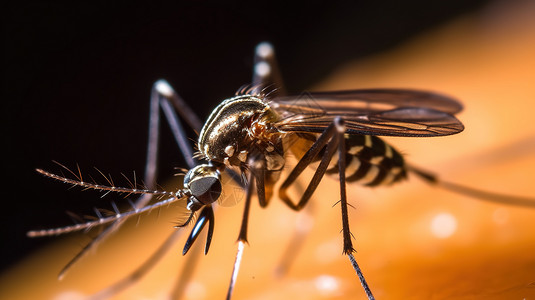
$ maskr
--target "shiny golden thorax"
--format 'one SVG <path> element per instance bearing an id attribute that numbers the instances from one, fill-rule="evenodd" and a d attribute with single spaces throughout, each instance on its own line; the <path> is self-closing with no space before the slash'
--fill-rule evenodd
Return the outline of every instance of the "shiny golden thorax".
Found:
<path id="1" fill-rule="evenodd" d="M 279 118 L 275 111 L 259 96 L 253 95 L 241 95 L 225 100 L 214 109 L 201 131 L 199 136 L 198 147 L 202 156 L 209 161 L 223 163 L 226 167 L 237 166 L 244 166 L 250 156 L 263 156 L 267 170 L 280 170 L 284 165 L 283 151 L 281 139 L 282 135 L 273 125 Z"/>

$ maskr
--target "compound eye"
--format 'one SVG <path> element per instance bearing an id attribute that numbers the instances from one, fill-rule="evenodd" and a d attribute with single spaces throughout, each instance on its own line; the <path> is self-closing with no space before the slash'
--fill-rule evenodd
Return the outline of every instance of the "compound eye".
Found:
<path id="1" fill-rule="evenodd" d="M 210 176 L 198 178 L 189 183 L 189 188 L 192 195 L 201 202 L 206 205 L 210 204 L 216 201 L 221 195 L 222 187 L 220 180 L 218 178 Z"/>

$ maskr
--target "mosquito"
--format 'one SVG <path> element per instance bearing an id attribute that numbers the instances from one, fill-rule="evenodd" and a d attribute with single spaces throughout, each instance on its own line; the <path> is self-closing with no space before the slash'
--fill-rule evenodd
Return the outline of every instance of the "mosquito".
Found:
<path id="1" fill-rule="evenodd" d="M 454 115 L 462 110 L 462 105 L 451 97 L 432 92 L 406 89 L 371 89 L 325 92 L 312 92 L 294 96 L 287 96 L 276 64 L 272 45 L 264 42 L 257 46 L 255 54 L 255 66 L 252 84 L 239 90 L 236 95 L 221 102 L 212 112 L 204 124 L 165 80 L 159 80 L 154 84 L 151 95 L 149 134 L 144 186 L 140 188 L 136 182 L 129 187 L 116 187 L 110 179 L 107 185 L 84 181 L 81 172 L 76 173 L 69 170 L 74 178 L 36 169 L 43 175 L 75 186 L 109 192 L 141 195 L 131 203 L 131 208 L 121 212 L 113 203 L 114 210 L 105 215 L 96 209 L 96 218 L 69 226 L 27 232 L 30 237 L 57 235 L 106 225 L 101 233 L 79 252 L 60 272 L 60 279 L 79 260 L 112 232 L 116 230 L 130 217 L 174 203 L 182 207 L 185 214 L 184 221 L 178 228 L 194 223 L 183 249 L 183 256 L 187 253 L 208 224 L 204 252 L 208 253 L 214 232 L 215 208 L 221 196 L 224 185 L 222 174 L 228 174 L 231 181 L 245 191 L 244 210 L 238 237 L 238 248 L 226 297 L 231 300 L 247 238 L 247 229 L 252 198 L 255 194 L 261 207 L 266 207 L 275 195 L 292 210 L 299 211 L 306 206 L 325 175 L 333 176 L 339 180 L 339 197 L 331 199 L 341 210 L 343 252 L 348 258 L 368 298 L 375 298 L 354 255 L 355 251 L 348 215 L 349 200 L 346 189 L 347 183 L 358 183 L 365 186 L 386 186 L 403 181 L 411 174 L 450 190 L 486 200 L 520 206 L 535 207 L 534 199 L 495 194 L 440 180 L 430 173 L 406 163 L 402 155 L 378 136 L 429 137 L 453 135 L 463 131 L 464 126 Z M 186 160 L 189 169 L 184 176 L 183 187 L 175 191 L 156 189 L 156 175 L 160 114 L 160 108 L 166 117 L 178 146 Z M 98 294 L 95 298 L 105 298 L 117 293 L 146 273 L 178 237 L 182 230 L 176 230 L 145 264 L 129 276 Z M 315 170 L 299 200 L 291 199 L 288 191 L 307 167 Z M 196 153 L 189 144 L 181 119 L 199 133 Z M 291 154 L 299 159 L 282 182 L 281 174 Z M 156 196 L 158 201 L 149 203 Z"/>

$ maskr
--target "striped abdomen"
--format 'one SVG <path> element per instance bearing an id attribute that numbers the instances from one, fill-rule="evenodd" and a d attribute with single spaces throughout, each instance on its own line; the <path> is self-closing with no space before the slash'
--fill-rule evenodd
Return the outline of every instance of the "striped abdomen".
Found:
<path id="1" fill-rule="evenodd" d="M 345 140 L 346 159 L 345 173 L 347 182 L 358 182 L 363 185 L 370 186 L 387 185 L 404 179 L 407 175 L 403 157 L 393 148 L 378 137 L 366 135 L 351 135 L 345 134 Z M 296 143 L 292 149 L 296 156 L 301 157 L 299 153 L 304 154 L 303 150 L 310 147 L 313 141 L 316 136 L 310 135 L 300 135 L 301 139 L 300 143 Z M 338 176 L 338 152 L 336 152 L 333 157 L 327 169 L 326 174 L 333 176 Z M 325 147 L 319 154 L 311 166 L 315 169 L 318 165 L 325 150 Z"/>
<path id="2" fill-rule="evenodd" d="M 346 163 L 345 172 L 347 182 L 358 182 L 367 186 L 388 185 L 406 178 L 406 172 L 404 160 L 400 153 L 381 139 L 375 136 L 363 135 L 345 135 Z M 338 174 L 338 153 L 335 153 L 326 173 L 335 175 Z"/>

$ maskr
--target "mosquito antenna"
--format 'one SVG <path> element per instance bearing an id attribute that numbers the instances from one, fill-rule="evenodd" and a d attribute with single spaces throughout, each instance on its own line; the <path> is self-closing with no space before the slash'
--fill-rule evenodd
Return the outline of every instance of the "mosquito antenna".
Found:
<path id="1" fill-rule="evenodd" d="M 125 212 L 119 212 L 111 216 L 106 217 L 102 216 L 98 210 L 94 210 L 97 214 L 98 218 L 96 220 L 78 224 L 57 228 L 38 230 L 34 230 L 27 232 L 27 237 L 37 237 L 57 235 L 68 233 L 85 229 L 89 229 L 95 226 L 100 225 L 106 224 L 114 221 L 141 214 L 141 213 L 173 203 L 181 199 L 183 199 L 183 195 L 177 195 L 176 197 L 172 197 L 165 200 L 160 201 L 148 206 L 142 208 L 130 210 Z M 114 211 L 116 208 L 114 206 Z"/>
<path id="2" fill-rule="evenodd" d="M 535 198 L 526 197 L 510 195 L 486 191 L 451 182 L 442 180 L 432 173 L 413 166 L 407 166 L 408 170 L 427 182 L 438 186 L 450 191 L 485 201 L 508 205 L 527 207 L 531 208 L 535 208 Z"/>
<path id="3" fill-rule="evenodd" d="M 58 235 L 86 229 L 90 229 L 95 226 L 100 225 L 127 218 L 131 216 L 138 215 L 144 212 L 170 204 L 186 197 L 184 190 L 179 190 L 176 192 L 171 192 L 159 190 L 138 189 L 135 187 L 132 188 L 118 187 L 113 184 L 110 176 L 109 180 L 101 171 L 97 169 L 106 179 L 111 184 L 110 186 L 87 182 L 82 181 L 81 170 L 78 176 L 69 169 L 62 165 L 57 163 L 78 179 L 72 179 L 42 170 L 37 168 L 36 171 L 46 176 L 75 186 L 79 186 L 88 189 L 93 189 L 103 191 L 107 193 L 114 192 L 132 194 L 171 196 L 168 199 L 162 200 L 150 205 L 139 208 L 133 205 L 131 209 L 124 212 L 120 211 L 114 202 L 112 202 L 113 212 L 108 212 L 109 216 L 103 216 L 100 209 L 94 209 L 97 219 L 68 226 L 56 228 L 40 230 L 32 230 L 27 233 L 27 237 L 36 237 Z"/>
<path id="4" fill-rule="evenodd" d="M 87 189 L 92 189 L 96 190 L 116 192 L 120 193 L 141 194 L 147 194 L 167 196 L 173 196 L 176 194 L 171 192 L 160 190 L 139 189 L 135 188 L 129 188 L 113 186 L 103 185 L 95 183 L 90 182 L 86 182 L 76 179 L 72 179 L 62 176 L 40 169 L 36 169 L 37 172 L 44 175 L 48 177 L 74 186 L 78 186 L 83 187 Z"/>

